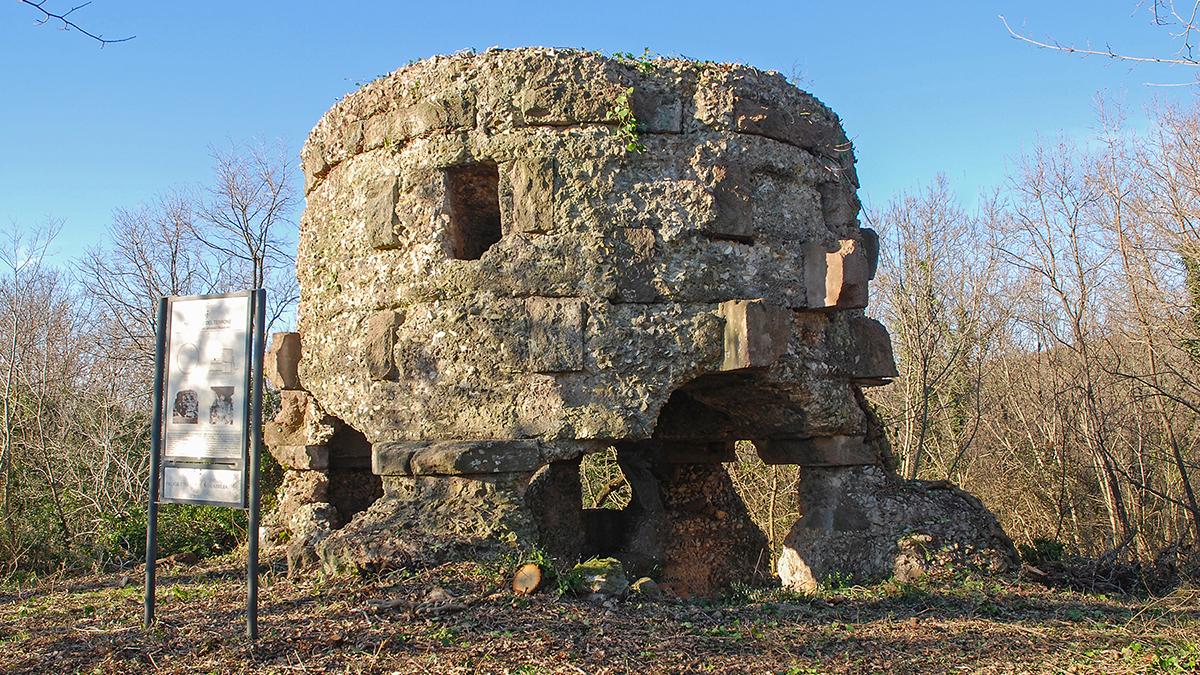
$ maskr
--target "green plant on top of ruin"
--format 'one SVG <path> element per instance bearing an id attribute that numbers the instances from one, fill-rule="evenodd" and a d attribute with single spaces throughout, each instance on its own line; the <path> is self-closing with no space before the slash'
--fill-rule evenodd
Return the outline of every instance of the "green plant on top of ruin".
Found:
<path id="1" fill-rule="evenodd" d="M 635 65 L 644 74 L 648 74 L 654 71 L 655 67 L 653 63 L 654 59 L 659 57 L 659 54 L 651 52 L 650 48 L 646 47 L 642 55 L 636 55 L 630 52 L 616 52 L 611 56 L 620 62 Z"/>
<path id="2" fill-rule="evenodd" d="M 641 142 L 640 134 L 646 129 L 645 125 L 637 120 L 632 109 L 632 98 L 634 91 L 634 87 L 628 87 L 616 98 L 614 108 L 607 113 L 606 119 L 617 122 L 617 135 L 626 142 L 625 149 L 629 152 L 644 152 L 646 148 L 645 144 Z"/>

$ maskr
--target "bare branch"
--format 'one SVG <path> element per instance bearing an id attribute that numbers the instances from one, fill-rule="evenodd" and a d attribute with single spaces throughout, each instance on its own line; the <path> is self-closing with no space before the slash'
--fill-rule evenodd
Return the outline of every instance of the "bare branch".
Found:
<path id="1" fill-rule="evenodd" d="M 17 0 L 22 3 L 34 7 L 45 16 L 35 25 L 43 25 L 52 19 L 62 23 L 60 30 L 69 30 L 73 29 L 99 42 L 102 48 L 108 44 L 124 42 L 133 39 L 137 36 L 131 36 L 119 39 L 105 39 L 102 35 L 94 34 L 82 28 L 67 17 L 75 12 L 91 4 L 90 0 L 61 14 L 56 14 L 44 8 L 44 6 L 48 0 L 42 0 L 38 2 L 31 0 Z"/>
<path id="2" fill-rule="evenodd" d="M 1176 53 L 1177 58 L 1140 57 L 1117 53 L 1109 45 L 1103 50 L 1095 50 L 1088 48 L 1077 48 L 1073 45 L 1067 45 L 1047 37 L 1045 41 L 1036 40 L 1026 34 L 1017 32 L 1012 29 L 1003 15 L 998 15 L 1013 38 L 1033 45 L 1039 48 L 1054 50 L 1070 54 L 1077 54 L 1081 56 L 1103 56 L 1115 61 L 1122 61 L 1138 63 L 1152 63 L 1195 66 L 1200 65 L 1200 61 L 1191 56 L 1191 47 L 1189 42 L 1194 27 L 1190 24 L 1186 24 L 1187 30 L 1183 33 L 1173 34 L 1174 37 L 1185 37 L 1185 47 Z"/>

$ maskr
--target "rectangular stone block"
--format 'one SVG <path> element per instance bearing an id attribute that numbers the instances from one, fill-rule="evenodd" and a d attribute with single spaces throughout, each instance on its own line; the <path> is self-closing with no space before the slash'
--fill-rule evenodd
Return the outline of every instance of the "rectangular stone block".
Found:
<path id="1" fill-rule="evenodd" d="M 810 242 L 805 245 L 805 283 L 808 307 L 817 310 L 838 310 L 864 308 L 868 305 L 868 261 L 862 246 L 855 239 L 839 240 L 836 246 L 829 242 Z"/>
<path id="2" fill-rule="evenodd" d="M 898 376 L 889 335 L 885 327 L 879 322 L 868 317 L 851 317 L 849 324 L 851 339 L 850 351 L 844 356 L 846 363 L 845 369 L 852 382 L 860 386 L 883 386 Z"/>
<path id="3" fill-rule="evenodd" d="M 377 250 L 387 250 L 399 247 L 400 241 L 396 228 L 399 220 L 396 210 L 399 182 L 395 176 L 389 176 L 374 182 L 368 187 L 365 220 L 365 233 L 368 245 Z"/>
<path id="4" fill-rule="evenodd" d="M 373 314 L 367 321 L 363 357 L 370 377 L 374 380 L 384 380 L 394 377 L 396 373 L 393 351 L 396 339 L 396 329 L 404 321 L 404 313 L 392 311 L 384 311 Z"/>
<path id="5" fill-rule="evenodd" d="M 662 462 L 674 464 L 712 464 L 736 461 L 735 441 L 697 442 L 681 442 L 663 441 L 662 446 Z"/>
<path id="6" fill-rule="evenodd" d="M 602 81 L 590 81 L 587 88 L 580 88 L 562 83 L 536 85 L 524 90 L 518 97 L 524 123 L 530 126 L 563 126 L 581 123 L 599 123 L 610 122 L 609 113 L 614 109 L 617 99 L 624 90 L 614 83 Z"/>
<path id="7" fill-rule="evenodd" d="M 528 353 L 530 371 L 542 373 L 579 371 L 583 369 L 584 345 L 584 318 L 583 301 L 578 298 L 557 298 L 535 297 L 525 299 L 525 309 L 529 319 Z"/>
<path id="8" fill-rule="evenodd" d="M 821 198 L 822 215 L 827 228 L 832 231 L 837 232 L 857 222 L 860 204 L 853 187 L 847 182 L 837 182 L 833 183 L 824 183 L 816 186 Z"/>
<path id="9" fill-rule="evenodd" d="M 747 242 L 754 238 L 752 195 L 754 190 L 749 173 L 738 164 L 717 165 L 711 168 L 716 217 L 705 226 L 705 233 L 715 237 Z"/>
<path id="10" fill-rule="evenodd" d="M 324 470 L 329 468 L 329 452 L 326 446 L 315 445 L 283 446 L 269 445 L 269 451 L 284 469 L 307 471 L 305 470 Z"/>
<path id="11" fill-rule="evenodd" d="M 291 332 L 272 333 L 272 341 L 266 352 L 264 360 L 264 373 L 268 380 L 277 388 L 283 390 L 302 390 L 298 374 L 298 364 L 302 354 L 301 338 L 299 333 Z"/>
<path id="12" fill-rule="evenodd" d="M 508 473 L 534 471 L 543 463 L 537 440 L 478 440 L 474 441 L 429 441 L 376 443 L 372 449 L 372 471 L 379 475 L 460 475 Z"/>
<path id="13" fill-rule="evenodd" d="M 814 467 L 829 466 L 849 466 L 875 464 L 880 460 L 874 449 L 865 443 L 864 436 L 838 436 L 798 439 L 766 439 L 752 441 L 760 457 L 767 465 L 794 465 Z"/>
<path id="14" fill-rule="evenodd" d="M 656 250 L 656 239 L 655 230 L 648 228 L 619 228 L 615 240 L 617 256 L 622 272 L 616 279 L 616 292 L 618 301 L 626 303 L 650 303 L 658 297 L 659 293 L 653 284 L 655 277 L 652 265 Z"/>
<path id="15" fill-rule="evenodd" d="M 526 158 L 514 161 L 510 173 L 513 197 L 513 227 L 516 231 L 530 233 L 546 233 L 554 229 L 554 197 L 555 165 L 553 159 L 545 158 Z"/>
<path id="16" fill-rule="evenodd" d="M 308 392 L 300 390 L 285 390 L 280 392 L 281 398 L 280 410 L 273 419 L 264 424 L 264 442 L 270 446 L 298 446 L 325 445 L 336 430 L 336 420 L 320 411 Z"/>
<path id="17" fill-rule="evenodd" d="M 774 139 L 808 150 L 832 150 L 838 143 L 840 132 L 836 119 L 830 119 L 816 109 L 819 104 L 793 107 L 757 100 L 751 95 L 739 95 L 734 99 L 733 108 L 734 127 L 737 132 L 759 135 Z M 802 107 L 808 110 L 797 109 Z"/>
<path id="18" fill-rule="evenodd" d="M 373 444 L 371 451 L 371 469 L 374 474 L 382 476 L 406 476 L 411 474 L 410 460 L 417 449 L 427 447 L 430 443 L 398 442 L 380 442 Z"/>
<path id="19" fill-rule="evenodd" d="M 785 353 L 792 334 L 792 312 L 785 308 L 768 305 L 761 300 L 734 300 L 721 303 L 718 314 L 725 320 L 724 339 L 724 358 L 720 369 L 724 371 L 769 366 Z"/>

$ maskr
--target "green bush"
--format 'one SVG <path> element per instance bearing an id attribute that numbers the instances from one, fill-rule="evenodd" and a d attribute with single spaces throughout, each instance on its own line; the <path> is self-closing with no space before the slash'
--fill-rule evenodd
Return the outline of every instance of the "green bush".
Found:
<path id="1" fill-rule="evenodd" d="M 1043 538 L 1034 538 L 1030 544 L 1020 544 L 1018 548 L 1023 562 L 1034 567 L 1038 566 L 1048 561 L 1062 561 L 1066 546 L 1062 543 L 1055 540 Z"/>

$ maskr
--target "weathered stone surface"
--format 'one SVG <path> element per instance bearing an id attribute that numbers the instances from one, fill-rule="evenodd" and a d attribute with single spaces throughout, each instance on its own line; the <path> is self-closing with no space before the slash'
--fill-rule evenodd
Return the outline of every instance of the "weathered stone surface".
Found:
<path id="1" fill-rule="evenodd" d="M 506 473 L 534 471 L 543 463 L 537 441 L 529 440 L 482 440 L 474 441 L 412 442 L 386 442 L 375 444 L 372 449 L 372 467 L 375 473 L 381 475 L 445 475 Z"/>
<path id="2" fill-rule="evenodd" d="M 865 387 L 885 385 L 899 375 L 894 359 L 889 336 L 885 327 L 877 321 L 868 317 L 849 317 L 849 327 L 853 348 L 846 353 L 844 360 L 846 373 L 855 384 Z"/>
<path id="3" fill-rule="evenodd" d="M 302 445 L 298 446 L 282 445 L 271 445 L 268 449 L 283 468 L 302 471 L 313 470 L 324 470 L 329 468 L 329 447 L 318 445 Z"/>
<path id="4" fill-rule="evenodd" d="M 384 311 L 372 315 L 367 322 L 365 340 L 364 360 L 369 376 L 375 380 L 389 379 L 395 375 L 395 365 L 393 357 L 393 351 L 395 344 L 396 329 L 403 321 L 403 315 L 393 311 Z"/>
<path id="5" fill-rule="evenodd" d="M 328 478 L 324 471 L 307 471 L 285 470 L 283 479 L 278 492 L 278 505 L 276 511 L 280 525 L 285 529 L 292 532 L 294 516 L 306 505 L 327 503 L 328 495 Z"/>
<path id="6" fill-rule="evenodd" d="M 433 443 L 416 451 L 409 462 L 413 475 L 439 475 L 509 473 L 535 470 L 542 461 L 535 441 L 456 441 Z"/>
<path id="7" fill-rule="evenodd" d="M 394 176 L 380 178 L 368 188 L 367 199 L 366 230 L 368 244 L 372 249 L 384 250 L 398 248 L 401 240 L 396 229 L 400 222 L 396 210 L 399 182 Z"/>
<path id="8" fill-rule="evenodd" d="M 975 498 L 947 484 L 896 480 L 876 466 L 804 469 L 799 486 L 800 518 L 786 538 L 776 570 L 786 587 L 804 591 L 815 591 L 819 582 L 832 572 L 850 576 L 859 583 L 873 582 L 898 574 L 910 580 L 916 564 L 924 571 L 935 567 L 960 566 L 986 571 L 1002 571 L 1018 564 L 1020 559 L 1012 543 L 989 511 Z"/>
<path id="9" fill-rule="evenodd" d="M 507 549 L 515 542 L 537 541 L 537 529 L 518 488 L 529 481 L 530 473 L 466 476 L 448 476 L 384 477 L 384 495 L 349 523 L 334 532 L 317 547 L 323 568 L 330 573 L 358 572 L 373 573 L 457 559 L 480 559 L 481 555 Z"/>
<path id="10" fill-rule="evenodd" d="M 269 447 L 282 446 L 318 446 L 327 444 L 341 426 L 339 421 L 324 413 L 307 392 L 294 390 L 285 390 L 280 392 L 281 402 L 280 410 L 270 422 L 264 425 L 264 441 Z M 276 459 L 282 463 L 286 460 L 276 453 Z"/>
<path id="11" fill-rule="evenodd" d="M 859 309 L 867 306 L 869 269 L 867 257 L 858 241 L 853 239 L 846 239 L 836 243 L 830 242 L 810 242 L 805 249 L 806 284 L 808 307 L 815 309 L 834 310 Z"/>
<path id="12" fill-rule="evenodd" d="M 836 115 L 778 75 L 743 66 L 660 58 L 641 63 L 580 51 L 532 48 L 430 58 L 398 70 L 347 96 L 320 120 L 301 153 L 308 180 L 296 262 L 301 294 L 297 320 L 306 346 L 298 371 L 318 410 L 338 420 L 325 443 L 308 443 L 294 419 L 278 429 L 279 446 L 327 446 L 330 480 L 347 480 L 346 494 L 328 497 L 342 515 L 362 511 L 318 546 L 326 570 L 377 570 L 438 559 L 420 548 L 430 536 L 470 548 L 504 540 L 547 546 L 560 558 L 616 553 L 631 566 L 663 568 L 676 594 L 713 594 L 760 568 L 762 541 L 720 465 L 738 439 L 758 441 L 773 460 L 813 465 L 880 462 L 878 429 L 858 387 L 883 383 L 895 373 L 886 331 L 861 315 L 878 255 L 878 237 L 859 228 L 853 151 Z M 635 495 L 630 507 L 620 512 L 580 508 L 578 456 L 612 444 Z M 631 111 L 644 126 L 635 152 L 617 126 Z M 363 511 L 362 503 L 381 490 L 384 496 Z"/>
<path id="13" fill-rule="evenodd" d="M 880 459 L 877 450 L 866 442 L 863 436 L 840 436 L 799 439 L 766 439 L 753 441 L 757 452 L 767 465 L 798 465 L 806 467 L 845 466 L 880 464 Z"/>
<path id="14" fill-rule="evenodd" d="M 614 558 L 602 558 L 589 560 L 573 567 L 567 574 L 567 581 L 575 592 L 586 594 L 600 594 L 606 596 L 622 596 L 629 588 L 629 583 L 626 577 L 621 561 Z"/>
<path id="15" fill-rule="evenodd" d="M 544 466 L 533 475 L 524 494 L 524 499 L 538 530 L 538 546 L 554 559 L 561 561 L 576 561 L 583 554 L 586 542 L 586 533 L 581 506 L 582 502 L 582 492 L 580 478 L 580 458 L 552 462 Z"/>
<path id="16" fill-rule="evenodd" d="M 292 332 L 282 332 L 272 334 L 272 341 L 265 353 L 264 362 L 264 372 L 269 382 L 277 388 L 283 390 L 297 390 L 302 388 L 299 382 L 298 365 L 302 355 L 300 334 Z"/>
<path id="17" fill-rule="evenodd" d="M 726 371 L 769 366 L 786 353 L 792 330 L 792 313 L 784 308 L 770 306 L 759 300 L 734 300 L 721 303 L 718 313 L 725 321 L 724 342 L 724 358 L 719 370 Z"/>
<path id="18" fill-rule="evenodd" d="M 555 164 L 553 159 L 541 157 L 517 159 L 512 163 L 511 174 L 511 184 L 513 208 L 512 222 L 514 230 L 519 232 L 543 234 L 554 230 L 554 202 Z"/>
<path id="19" fill-rule="evenodd" d="M 584 305 L 581 299 L 567 298 L 528 298 L 524 303 L 529 322 L 529 369 L 533 372 L 543 373 L 579 371 L 583 369 L 584 355 Z"/>
<path id="20" fill-rule="evenodd" d="M 311 503 L 300 506 L 288 521 L 288 528 L 292 534 L 286 552 L 289 576 L 294 577 L 317 566 L 319 559 L 316 552 L 316 546 L 330 534 L 338 522 L 338 514 L 336 508 L 326 503 Z"/>

